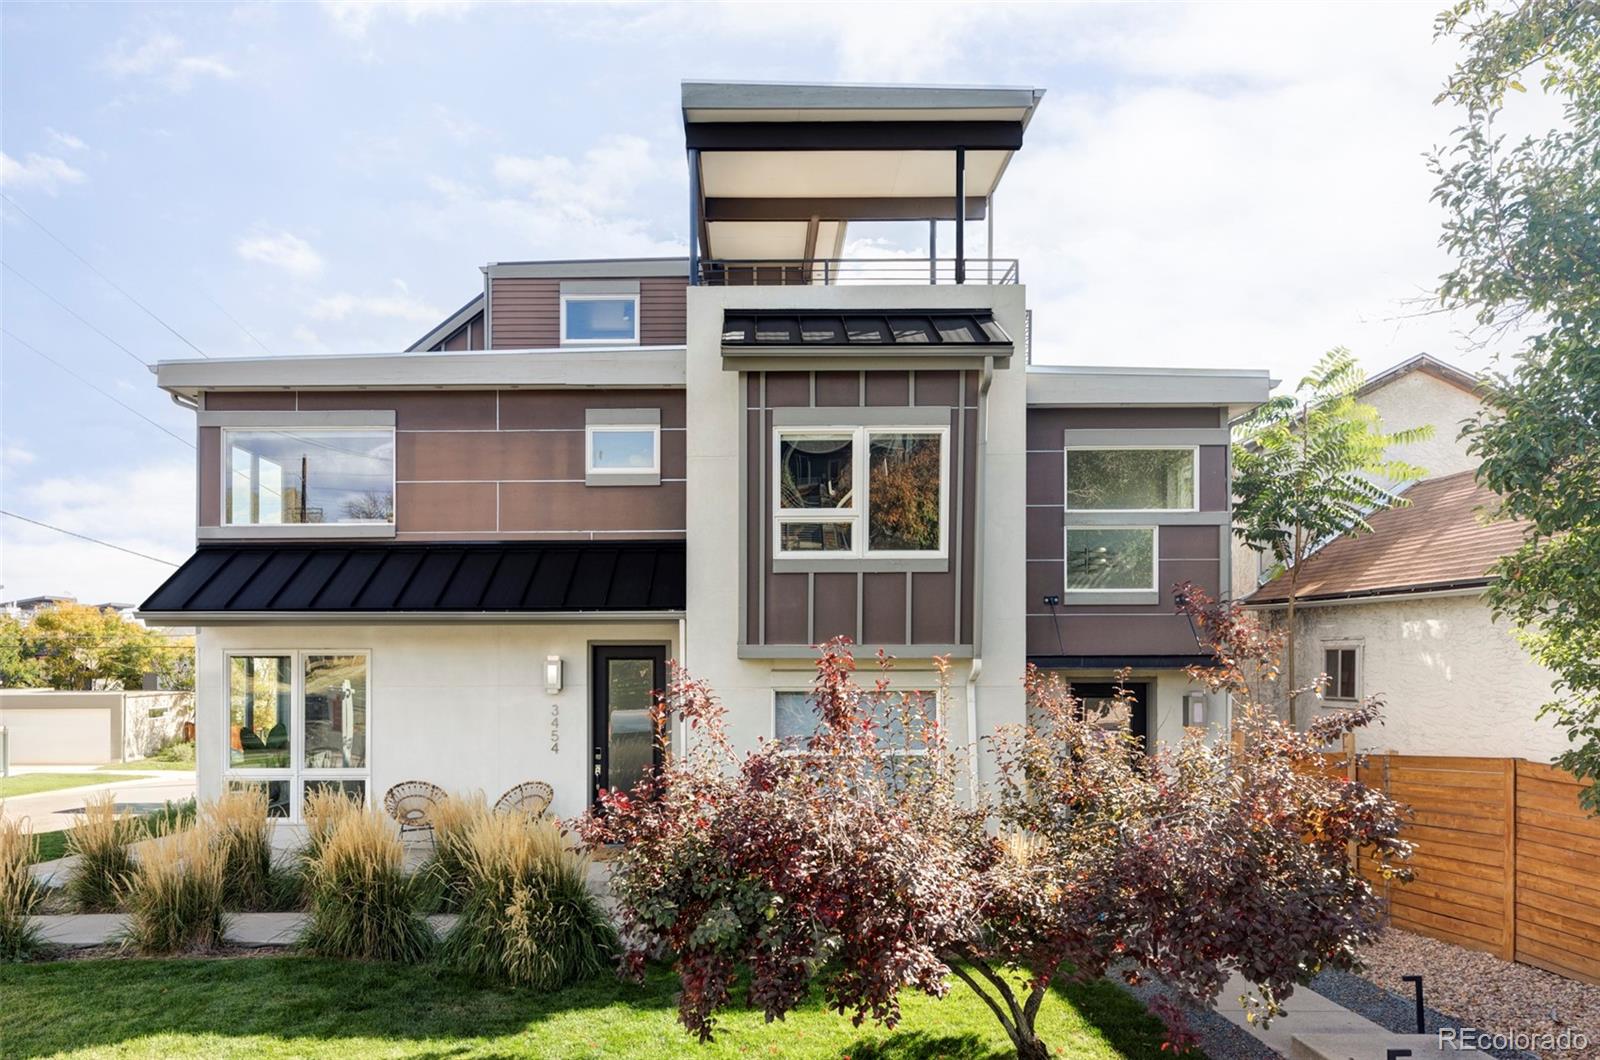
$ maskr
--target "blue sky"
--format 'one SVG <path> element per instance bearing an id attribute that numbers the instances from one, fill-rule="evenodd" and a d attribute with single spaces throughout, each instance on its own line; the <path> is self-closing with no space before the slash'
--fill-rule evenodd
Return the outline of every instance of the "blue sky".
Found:
<path id="1" fill-rule="evenodd" d="M 475 292 L 484 261 L 682 252 L 687 225 L 677 86 L 685 78 L 1033 84 L 1049 92 L 996 201 L 996 255 L 1019 258 L 1035 311 L 1036 357 L 1057 362 L 1265 367 L 1292 381 L 1327 347 L 1346 343 L 1375 371 L 1422 350 L 1477 369 L 1492 355 L 1463 336 L 1467 321 L 1419 312 L 1443 259 L 1422 152 L 1446 138 L 1454 116 L 1430 105 L 1452 54 L 1432 41 L 1432 4 L 1138 6 L 830 5 L 570 6 L 454 3 L 127 5 L 6 3 L 0 10 L 0 190 L 183 336 L 182 340 L 100 279 L 8 203 L 0 202 L 4 328 L 166 429 L 189 437 L 192 415 L 172 405 L 137 360 L 214 356 L 399 350 Z M 6 336 L 0 342 L 1 508 L 180 561 L 193 543 L 193 450 Z M 0 518 L 0 598 L 49 592 L 137 602 L 164 576 L 163 566 Z M 861 232 L 857 250 L 920 246 L 919 230 Z M 48 299 L 60 301 L 134 354 L 99 336 Z"/>

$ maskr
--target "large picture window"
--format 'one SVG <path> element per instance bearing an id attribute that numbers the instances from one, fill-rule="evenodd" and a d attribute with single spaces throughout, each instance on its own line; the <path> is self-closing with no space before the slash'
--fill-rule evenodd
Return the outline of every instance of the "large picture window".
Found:
<path id="1" fill-rule="evenodd" d="M 297 651 L 230 654 L 227 658 L 228 738 L 224 768 L 228 786 L 265 789 L 273 816 L 296 817 L 305 796 L 317 790 L 333 788 L 364 800 L 369 776 L 369 654 L 363 651 Z"/>
<path id="2" fill-rule="evenodd" d="M 840 557 L 933 557 L 945 555 L 948 508 L 947 429 L 931 427 L 891 428 L 850 427 L 846 428 L 778 428 L 774 443 L 774 532 L 777 558 Z"/>
<path id="3" fill-rule="evenodd" d="M 223 517 L 225 524 L 237 526 L 313 524 L 392 524 L 394 520 L 395 447 L 393 430 L 384 429 L 228 429 L 223 432 L 224 478 Z"/>
<path id="4" fill-rule="evenodd" d="M 1197 447 L 1189 446 L 1172 448 L 1141 447 L 1131 448 L 1066 448 L 1065 494 L 1067 510 L 1083 511 L 1196 511 Z"/>
<path id="5" fill-rule="evenodd" d="M 1066 567 L 1065 587 L 1067 592 L 1124 591 L 1154 591 L 1156 587 L 1157 530 L 1153 527 L 1068 527 L 1065 532 Z"/>
<path id="6" fill-rule="evenodd" d="M 877 745 L 887 755 L 924 755 L 927 750 L 923 728 L 938 719 L 938 693 L 932 689 L 891 690 L 869 690 L 862 693 L 874 725 Z M 820 722 L 810 691 L 780 690 L 774 693 L 774 737 L 799 749 L 817 732 Z"/>

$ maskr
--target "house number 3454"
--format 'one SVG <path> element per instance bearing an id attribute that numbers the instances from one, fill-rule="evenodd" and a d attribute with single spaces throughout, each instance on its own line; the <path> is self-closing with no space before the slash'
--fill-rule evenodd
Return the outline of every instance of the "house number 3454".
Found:
<path id="1" fill-rule="evenodd" d="M 559 704 L 552 703 L 550 709 L 550 751 L 559 752 Z"/>

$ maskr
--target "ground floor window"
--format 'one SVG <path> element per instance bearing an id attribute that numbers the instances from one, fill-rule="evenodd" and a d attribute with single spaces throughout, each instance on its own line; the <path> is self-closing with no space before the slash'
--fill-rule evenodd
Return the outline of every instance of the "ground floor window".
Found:
<path id="1" fill-rule="evenodd" d="M 368 752 L 370 715 L 369 692 L 370 654 L 364 651 L 233 652 L 227 656 L 227 741 L 224 777 L 229 788 L 259 788 L 265 792 L 273 816 L 297 817 L 306 795 L 333 787 L 365 802 L 370 771 Z"/>
<path id="2" fill-rule="evenodd" d="M 1325 645 L 1323 671 L 1327 679 L 1324 695 L 1329 700 L 1353 701 L 1360 698 L 1359 685 L 1359 645 Z"/>
<path id="3" fill-rule="evenodd" d="M 875 729 L 878 747 L 887 755 L 921 755 L 926 753 L 925 726 L 938 721 L 938 692 L 930 690 L 863 691 Z M 799 747 L 815 734 L 820 722 L 809 691 L 779 690 L 774 693 L 774 738 Z"/>

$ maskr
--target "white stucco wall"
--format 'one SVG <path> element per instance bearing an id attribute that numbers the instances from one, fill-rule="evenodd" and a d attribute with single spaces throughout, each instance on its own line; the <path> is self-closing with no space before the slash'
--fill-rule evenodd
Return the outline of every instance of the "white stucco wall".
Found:
<path id="1" fill-rule="evenodd" d="M 556 789 L 551 812 L 566 817 L 588 808 L 592 746 L 589 686 L 590 646 L 598 644 L 667 645 L 669 659 L 679 655 L 677 622 L 495 624 L 457 621 L 449 624 L 226 626 L 200 630 L 196 690 L 197 767 L 200 798 L 214 798 L 222 789 L 228 727 L 226 652 L 304 649 L 310 651 L 370 651 L 369 723 L 370 799 L 377 806 L 387 788 L 402 780 L 423 779 L 455 792 L 483 791 L 490 800 L 522 780 L 546 780 Z M 552 653 L 564 658 L 564 690 L 553 696 L 545 693 L 544 660 Z M 558 750 L 551 750 L 552 707 L 557 715 Z"/>
<path id="2" fill-rule="evenodd" d="M 688 658 L 695 674 L 708 680 L 729 707 L 731 734 L 738 746 L 753 747 L 757 739 L 771 736 L 771 690 L 792 687 L 807 677 L 804 663 L 739 658 L 739 588 L 743 562 L 740 447 L 744 398 L 738 373 L 722 369 L 721 318 L 724 307 L 765 308 L 990 308 L 1012 336 L 1023 335 L 1025 289 L 1020 286 L 856 286 L 824 287 L 694 287 L 688 292 L 687 417 Z M 984 661 L 976 691 L 979 734 L 1024 720 L 1021 680 L 1025 668 L 1024 607 L 1025 425 L 1026 371 L 1019 351 L 1007 369 L 996 370 L 990 390 L 981 512 L 985 520 L 981 582 Z M 959 660 L 952 668 L 952 693 L 941 709 L 953 743 L 971 742 L 966 706 L 968 664 Z M 906 685 L 925 685 L 929 660 L 901 660 L 896 668 Z M 982 762 L 981 779 L 991 776 L 990 763 Z"/>
<path id="3" fill-rule="evenodd" d="M 1306 608 L 1297 614 L 1297 679 L 1306 684 L 1322 670 L 1323 647 L 1350 642 L 1360 646 L 1362 694 L 1383 693 L 1386 704 L 1382 723 L 1358 733 L 1358 746 L 1363 751 L 1526 758 L 1546 762 L 1567 747 L 1565 739 L 1549 720 L 1535 719 L 1539 707 L 1552 698 L 1550 674 L 1535 664 L 1518 644 L 1508 624 L 1494 621 L 1477 595 L 1424 597 L 1387 602 Z M 1280 622 L 1283 612 L 1271 612 Z"/>

